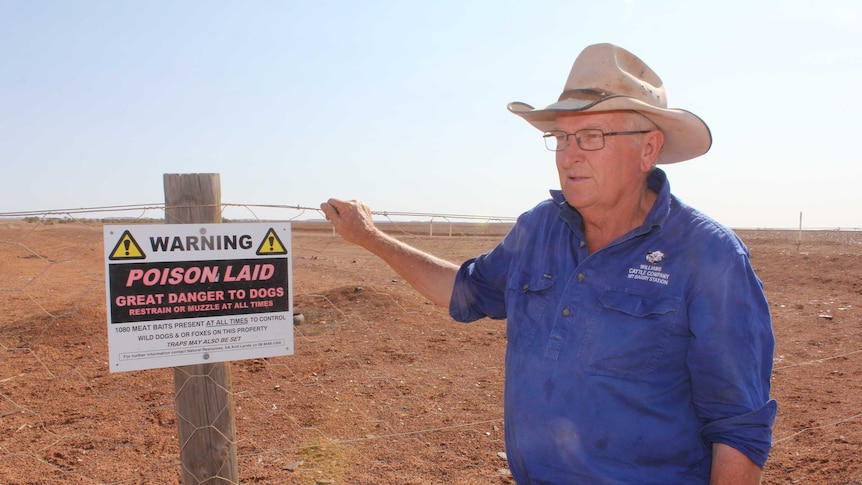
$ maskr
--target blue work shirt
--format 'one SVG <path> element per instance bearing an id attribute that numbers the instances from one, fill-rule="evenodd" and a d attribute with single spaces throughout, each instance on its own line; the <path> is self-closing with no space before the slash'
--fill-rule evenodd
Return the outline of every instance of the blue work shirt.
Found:
<path id="1" fill-rule="evenodd" d="M 586 247 L 580 214 L 565 202 L 560 191 L 521 216 L 510 232 L 496 248 L 461 265 L 449 309 L 453 319 L 466 322 L 482 318 L 508 319 L 504 408 L 506 449 L 511 471 L 518 484 L 623 483 L 687 484 L 708 483 L 714 441 L 734 447 L 763 468 L 771 445 L 772 427 L 777 407 L 769 395 L 774 345 L 770 314 L 761 283 L 751 267 L 747 248 L 733 232 L 673 197 L 663 171 L 656 169 L 649 175 L 648 185 L 659 196 L 642 225 L 590 255 Z"/>

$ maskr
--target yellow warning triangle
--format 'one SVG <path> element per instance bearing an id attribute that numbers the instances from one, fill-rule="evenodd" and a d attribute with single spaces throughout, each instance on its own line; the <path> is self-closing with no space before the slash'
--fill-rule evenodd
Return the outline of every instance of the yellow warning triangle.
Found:
<path id="1" fill-rule="evenodd" d="M 136 259 L 145 259 L 146 257 L 144 253 L 134 239 L 129 230 L 126 230 L 121 237 L 109 256 L 109 260 Z"/>
<path id="2" fill-rule="evenodd" d="M 258 255 L 287 254 L 287 250 L 273 229 L 270 227 L 256 253 Z"/>

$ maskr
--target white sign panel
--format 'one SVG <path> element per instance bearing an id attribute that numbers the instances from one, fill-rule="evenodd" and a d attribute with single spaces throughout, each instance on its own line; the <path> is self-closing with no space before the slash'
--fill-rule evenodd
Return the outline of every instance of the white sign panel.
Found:
<path id="1" fill-rule="evenodd" d="M 108 225 L 104 227 L 109 358 L 111 372 L 138 370 L 286 355 L 293 355 L 293 309 L 291 247 L 291 226 L 286 223 L 250 223 L 246 224 L 172 224 Z"/>

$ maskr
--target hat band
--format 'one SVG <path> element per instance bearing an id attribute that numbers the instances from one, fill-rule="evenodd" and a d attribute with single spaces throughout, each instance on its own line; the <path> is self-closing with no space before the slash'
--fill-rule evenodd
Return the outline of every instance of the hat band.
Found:
<path id="1" fill-rule="evenodd" d="M 564 91 L 559 97 L 558 101 L 562 101 L 566 99 L 574 99 L 587 101 L 591 101 L 591 102 L 600 100 L 609 96 L 606 92 L 594 89 L 575 89 Z"/>

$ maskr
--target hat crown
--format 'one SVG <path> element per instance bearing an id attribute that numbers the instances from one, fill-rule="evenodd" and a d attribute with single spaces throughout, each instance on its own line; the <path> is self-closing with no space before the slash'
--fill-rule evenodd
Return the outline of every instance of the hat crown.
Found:
<path id="1" fill-rule="evenodd" d="M 656 73 L 639 58 L 621 47 L 606 43 L 591 45 L 584 49 L 574 63 L 559 100 L 574 98 L 587 99 L 593 98 L 598 99 L 614 96 L 625 96 L 637 99 L 647 104 L 660 108 L 668 107 L 666 92 L 662 81 Z"/>

